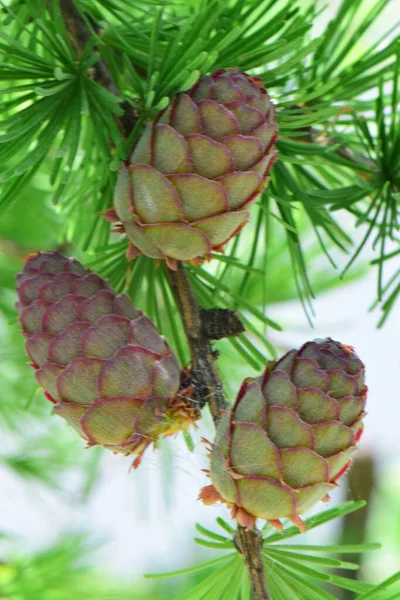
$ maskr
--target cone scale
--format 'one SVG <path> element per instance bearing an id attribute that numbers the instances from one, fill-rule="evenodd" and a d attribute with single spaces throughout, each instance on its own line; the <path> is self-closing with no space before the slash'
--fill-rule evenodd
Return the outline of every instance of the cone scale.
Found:
<path id="1" fill-rule="evenodd" d="M 170 435 L 190 425 L 200 415 L 180 388 L 180 368 L 174 353 L 149 319 L 140 311 L 135 309 L 127 295 L 116 293 L 107 281 L 93 273 L 76 260 L 67 258 L 56 252 L 32 254 L 27 260 L 23 270 L 17 277 L 18 308 L 27 351 L 38 382 L 45 392 L 45 396 L 54 404 L 54 412 L 65 419 L 90 446 L 100 445 L 117 453 L 138 455 L 133 466 L 139 465 L 143 451 L 161 436 Z"/>
<path id="2" fill-rule="evenodd" d="M 305 525 L 299 517 L 320 500 L 329 500 L 328 495 L 351 465 L 351 457 L 361 436 L 367 389 L 364 383 L 364 366 L 352 348 L 328 338 L 306 343 L 299 351 L 292 350 L 276 363 L 268 363 L 264 375 L 257 379 L 245 379 L 233 408 L 223 415 L 217 427 L 216 439 L 210 448 L 210 477 L 213 484 L 202 489 L 200 497 L 207 505 L 221 500 L 232 508 L 232 514 L 244 527 L 253 527 L 256 518 L 263 518 L 280 529 L 282 518 L 288 518 L 303 531 Z"/>
<path id="3" fill-rule="evenodd" d="M 165 261 L 170 268 L 174 269 L 178 260 L 199 264 L 214 251 L 222 251 L 225 244 L 240 231 L 249 219 L 248 205 L 262 192 L 267 183 L 268 174 L 276 158 L 274 146 L 278 133 L 273 105 L 260 79 L 234 70 L 218 70 L 210 76 L 202 77 L 192 89 L 177 96 L 168 108 L 160 113 L 153 122 L 148 122 L 132 151 L 128 162 L 121 165 L 114 197 L 114 207 L 105 214 L 108 220 L 118 223 L 117 230 L 125 232 L 130 242 L 127 256 L 134 258 L 141 254 Z"/>

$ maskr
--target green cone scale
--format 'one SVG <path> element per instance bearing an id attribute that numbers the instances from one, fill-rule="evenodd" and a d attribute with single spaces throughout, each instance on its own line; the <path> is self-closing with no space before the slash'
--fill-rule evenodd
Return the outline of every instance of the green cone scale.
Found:
<path id="1" fill-rule="evenodd" d="M 140 311 L 135 309 L 127 295 L 116 293 L 108 282 L 85 268 L 76 260 L 67 258 L 56 252 L 45 252 L 29 256 L 23 270 L 17 277 L 18 308 L 23 333 L 26 339 L 26 348 L 37 380 L 54 406 L 54 412 L 67 420 L 90 445 L 101 445 L 117 453 L 138 454 L 137 465 L 144 450 L 162 435 L 169 435 L 189 425 L 198 416 L 187 399 L 180 393 L 180 368 L 174 353 L 149 319 Z"/>
<path id="2" fill-rule="evenodd" d="M 232 507 L 234 515 L 242 525 L 251 527 L 257 518 L 262 518 L 280 528 L 280 518 L 289 518 L 303 530 L 303 524 L 299 516 L 321 499 L 325 499 L 351 464 L 351 457 L 361 435 L 367 389 L 364 382 L 364 366 L 352 348 L 329 339 L 307 342 L 300 350 L 292 350 L 277 362 L 268 363 L 264 375 L 257 379 L 247 379 L 243 384 L 233 408 L 225 413 L 218 424 L 215 443 L 211 444 L 210 463 L 210 477 L 213 485 L 202 489 L 201 497 L 206 504 L 221 500 Z"/>
<path id="3" fill-rule="evenodd" d="M 128 162 L 121 165 L 114 200 L 114 208 L 106 213 L 107 219 L 121 223 L 118 228 L 126 233 L 130 241 L 129 255 L 132 259 L 141 253 L 156 259 L 164 259 L 171 268 L 175 268 L 177 259 L 198 264 L 213 251 L 222 251 L 224 245 L 242 228 L 249 218 L 248 206 L 264 189 L 269 171 L 276 157 L 274 146 L 277 135 L 274 107 L 260 79 L 234 70 L 220 70 L 209 76 L 202 77 L 192 89 L 177 96 L 168 108 L 157 116 L 154 122 L 148 122 L 144 131 L 133 149 Z"/>

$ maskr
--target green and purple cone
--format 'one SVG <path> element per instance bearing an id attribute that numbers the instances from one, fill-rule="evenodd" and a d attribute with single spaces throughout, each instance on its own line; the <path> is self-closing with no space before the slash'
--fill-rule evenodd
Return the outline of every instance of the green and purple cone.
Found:
<path id="1" fill-rule="evenodd" d="M 174 353 L 149 319 L 133 306 L 128 296 L 116 293 L 108 282 L 85 268 L 76 260 L 67 258 L 56 252 L 45 252 L 29 256 L 22 272 L 17 275 L 18 308 L 23 333 L 26 339 L 26 348 L 37 380 L 54 406 L 54 411 L 69 422 L 90 445 L 100 445 L 118 453 L 139 455 L 134 464 L 139 465 L 143 451 L 161 436 L 170 435 L 190 425 L 199 415 L 180 390 L 180 368 Z"/>
<path id="2" fill-rule="evenodd" d="M 153 122 L 148 122 L 145 130 L 134 147 L 127 164 L 122 164 L 114 196 L 114 209 L 107 211 L 106 218 L 112 222 L 120 222 L 118 231 L 125 231 L 130 241 L 128 256 L 132 258 L 142 254 L 158 259 L 164 259 L 171 268 L 176 268 L 176 260 L 189 261 L 197 265 L 213 251 L 222 251 L 224 245 L 242 228 L 250 217 L 246 208 L 262 191 L 266 185 L 268 174 L 276 158 L 274 144 L 278 134 L 274 107 L 260 79 L 234 70 L 218 70 L 210 76 L 204 76 L 188 91 L 177 96 L 168 108 L 160 113 Z"/>
<path id="3" fill-rule="evenodd" d="M 245 379 L 233 408 L 225 413 L 218 424 L 215 443 L 211 445 L 210 462 L 210 477 L 213 485 L 203 488 L 200 498 L 209 505 L 220 499 L 232 507 L 233 515 L 243 526 L 252 527 L 256 518 L 262 518 L 279 528 L 281 518 L 289 518 L 303 530 L 304 525 L 299 516 L 321 499 L 328 499 L 327 495 L 351 464 L 351 456 L 361 435 L 367 389 L 364 383 L 365 367 L 352 348 L 329 338 L 306 343 L 300 350 L 292 350 L 278 361 L 268 363 L 264 375 L 257 379 Z"/>

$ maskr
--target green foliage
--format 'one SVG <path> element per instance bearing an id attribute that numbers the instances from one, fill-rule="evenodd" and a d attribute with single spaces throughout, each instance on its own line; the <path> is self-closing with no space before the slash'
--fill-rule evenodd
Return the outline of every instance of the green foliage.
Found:
<path id="1" fill-rule="evenodd" d="M 380 544 L 371 544 L 324 546 L 281 544 L 284 540 L 301 534 L 298 528 L 287 523 L 282 532 L 272 533 L 273 529 L 268 523 L 263 530 L 263 560 L 265 564 L 271 600 L 335 600 L 333 596 L 314 582 L 326 582 L 336 587 L 352 591 L 357 594 L 356 600 L 388 600 L 393 597 L 393 587 L 400 579 L 400 573 L 395 574 L 377 586 L 337 575 L 331 570 L 355 570 L 360 567 L 353 563 L 326 556 L 331 555 L 361 553 L 379 549 Z M 251 594 L 246 567 L 242 559 L 235 549 L 233 538 L 235 531 L 228 523 L 221 518 L 217 518 L 217 524 L 229 536 L 214 532 L 198 524 L 196 528 L 203 537 L 195 538 L 195 542 L 203 546 L 223 551 L 232 550 L 227 554 L 199 565 L 172 572 L 145 576 L 152 579 L 190 575 L 199 571 L 205 571 L 199 584 L 175 600 L 219 600 L 223 598 L 235 600 L 251 600 Z M 355 502 L 349 501 L 304 520 L 309 530 L 362 508 L 366 503 L 362 501 Z"/>
<path id="2" fill-rule="evenodd" d="M 128 586 L 114 581 L 105 572 L 100 572 L 91 565 L 92 555 L 95 549 L 94 545 L 87 542 L 84 535 L 70 535 L 62 538 L 55 544 L 32 555 L 16 553 L 12 549 L 12 543 L 8 545 L 8 550 L 2 554 L 2 561 L 0 565 L 0 597 L 9 600 L 68 600 L 72 598 L 78 600 L 143 600 L 148 597 L 149 591 L 130 590 Z M 154 585 L 152 599 L 157 600 L 162 598 Z"/>

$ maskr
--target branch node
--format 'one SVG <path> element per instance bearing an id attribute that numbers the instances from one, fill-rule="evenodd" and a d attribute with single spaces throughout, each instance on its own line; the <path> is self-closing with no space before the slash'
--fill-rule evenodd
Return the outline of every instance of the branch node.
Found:
<path id="1" fill-rule="evenodd" d="M 229 309 L 202 309 L 201 313 L 203 332 L 206 338 L 210 340 L 218 340 L 227 337 L 235 336 L 239 335 L 245 331 L 245 327 L 236 313 Z"/>

